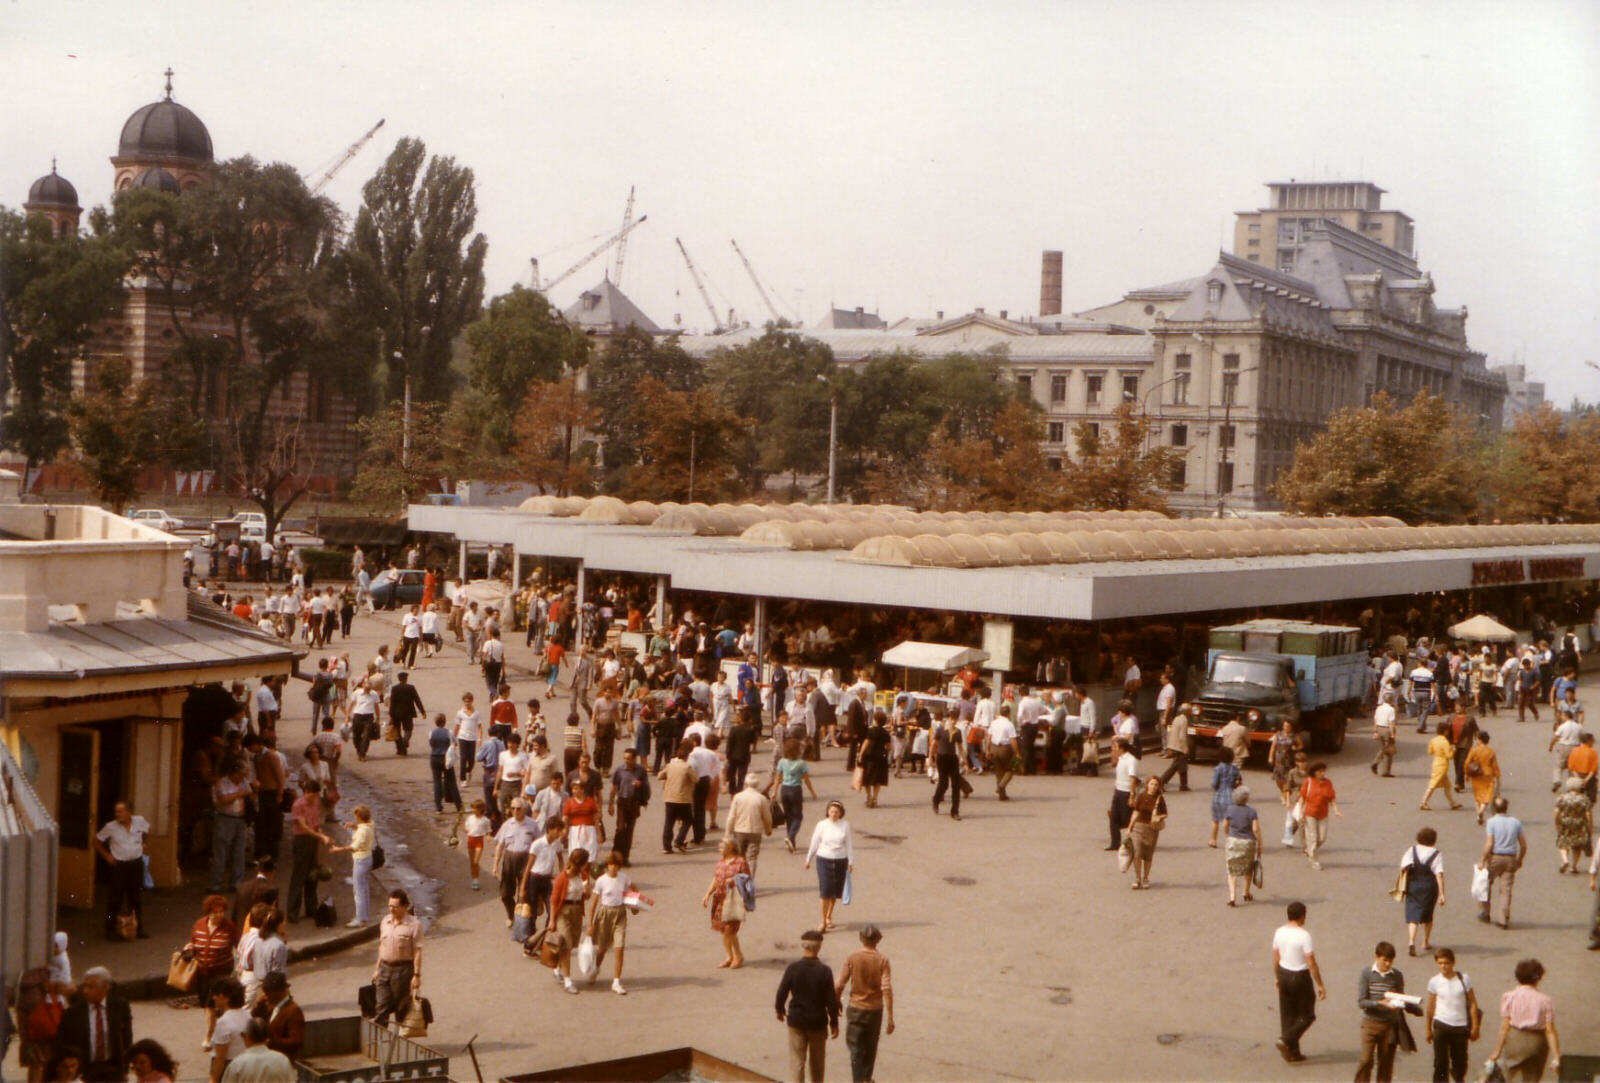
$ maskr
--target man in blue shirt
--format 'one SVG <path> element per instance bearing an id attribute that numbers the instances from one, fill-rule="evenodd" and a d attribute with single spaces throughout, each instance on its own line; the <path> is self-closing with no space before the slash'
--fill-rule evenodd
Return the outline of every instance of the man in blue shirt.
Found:
<path id="1" fill-rule="evenodd" d="M 1515 875 L 1522 865 L 1528 847 L 1522 823 L 1508 814 L 1508 800 L 1502 796 L 1496 798 L 1493 804 L 1494 814 L 1487 822 L 1485 843 L 1480 862 L 1487 868 L 1489 877 L 1489 896 L 1481 905 L 1479 920 L 1485 923 L 1492 922 L 1504 929 L 1509 929 L 1510 914 Z M 1499 888 L 1499 906 L 1494 908 L 1497 884 Z M 1499 910 L 1499 919 L 1492 918 L 1491 909 Z"/>

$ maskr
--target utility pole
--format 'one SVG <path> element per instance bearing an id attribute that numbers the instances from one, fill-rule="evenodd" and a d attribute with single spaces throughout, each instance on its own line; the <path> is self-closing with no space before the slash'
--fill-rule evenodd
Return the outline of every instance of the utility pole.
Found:
<path id="1" fill-rule="evenodd" d="M 696 455 L 696 447 L 697 433 L 695 429 L 691 428 L 691 438 L 689 468 L 688 495 L 687 503 L 694 503 L 694 498 Z"/>
<path id="2" fill-rule="evenodd" d="M 830 398 L 830 418 L 828 452 L 827 493 L 827 504 L 833 505 L 835 498 L 837 430 L 838 412 L 838 395 L 833 382 L 827 374 L 817 373 L 817 379 L 828 387 Z"/>

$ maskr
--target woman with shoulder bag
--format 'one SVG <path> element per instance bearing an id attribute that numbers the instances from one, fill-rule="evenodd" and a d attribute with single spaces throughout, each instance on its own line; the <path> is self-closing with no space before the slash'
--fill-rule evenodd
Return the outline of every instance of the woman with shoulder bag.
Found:
<path id="1" fill-rule="evenodd" d="M 743 900 L 734 884 L 735 877 L 750 872 L 747 860 L 741 853 L 737 842 L 730 838 L 722 842 L 721 855 L 710 884 L 702 900 L 702 905 L 711 907 L 711 927 L 722 936 L 725 958 L 718 964 L 719 968 L 737 969 L 743 965 L 744 958 L 738 936 L 745 915 Z"/>
<path id="2" fill-rule="evenodd" d="M 1130 835 L 1133 843 L 1133 890 L 1147 889 L 1150 885 L 1149 876 L 1159 835 L 1167 820 L 1168 810 L 1162 791 L 1162 784 L 1158 778 L 1150 777 L 1141 791 L 1133 796 L 1131 803 Z"/>

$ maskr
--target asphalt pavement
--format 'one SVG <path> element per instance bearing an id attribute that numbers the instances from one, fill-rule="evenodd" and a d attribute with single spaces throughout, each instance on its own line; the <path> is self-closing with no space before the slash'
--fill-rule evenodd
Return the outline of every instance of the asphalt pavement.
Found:
<path id="1" fill-rule="evenodd" d="M 1437 827 L 1446 864 L 1447 904 L 1439 910 L 1433 942 L 1450 946 L 1480 991 L 1485 1037 L 1470 1053 L 1481 1065 L 1498 1025 L 1498 1001 L 1519 958 L 1541 958 L 1567 1053 L 1600 1053 L 1600 953 L 1586 953 L 1587 877 L 1559 875 L 1552 830 L 1547 721 L 1518 725 L 1504 712 L 1485 721 L 1499 753 L 1513 810 L 1527 825 L 1531 852 L 1517 885 L 1511 931 L 1481 925 L 1466 889 L 1483 837 L 1471 811 L 1417 811 L 1428 770 L 1424 736 L 1403 729 L 1392 780 L 1369 774 L 1370 727 L 1357 722 L 1343 753 L 1330 759 L 1344 819 L 1333 822 L 1320 873 L 1279 844 L 1283 816 L 1266 773 L 1247 770 L 1268 841 L 1264 886 L 1250 905 L 1227 909 L 1222 851 L 1209 849 L 1209 765 L 1191 772 L 1195 792 L 1169 795 L 1170 819 L 1156 854 L 1150 892 L 1134 892 L 1105 847 L 1110 778 L 1018 777 L 1005 804 L 982 775 L 959 823 L 932 813 L 925 778 L 892 779 L 875 810 L 850 790 L 842 751 L 828 749 L 814 776 L 821 800 L 807 802 L 800 854 L 788 855 L 776 835 L 761 851 L 758 906 L 741 933 L 748 964 L 739 971 L 717 969 L 721 944 L 700 904 L 716 860 L 716 834 L 690 855 L 665 856 L 655 844 L 663 818 L 659 790 L 640 821 L 631 874 L 657 907 L 630 920 L 624 997 L 609 992 L 610 959 L 600 981 L 571 997 L 511 941 L 491 881 L 471 891 L 464 851 L 444 845 L 455 815 L 433 813 L 423 726 L 405 759 L 381 743 L 365 765 L 346 757 L 346 804 L 369 797 L 377 806 L 380 839 L 437 884 L 437 913 L 424 945 L 424 989 L 438 1016 L 426 1043 L 452 1056 L 455 1079 L 475 1078 L 463 1046 L 473 1036 L 484 1079 L 690 1044 L 776 1078 L 787 1071 L 786 1037 L 771 1004 L 783 966 L 799 955 L 799 934 L 819 920 L 815 873 L 802 869 L 804 844 L 827 799 L 844 800 L 857 835 L 852 905 L 840 907 L 821 957 L 837 970 L 866 922 L 880 926 L 893 968 L 897 1030 L 881 1042 L 877 1079 L 1332 1079 L 1352 1076 L 1359 1051 L 1356 979 L 1380 938 L 1397 943 L 1408 990 L 1421 991 L 1434 971 L 1431 959 L 1406 957 L 1402 907 L 1388 898 L 1401 854 L 1424 823 Z M 1329 994 L 1302 1045 L 1310 1060 L 1290 1069 L 1273 1049 L 1279 1026 L 1269 944 L 1288 901 L 1304 900 Z M 291 967 L 294 996 L 311 1017 L 354 1013 L 356 989 L 370 977 L 375 949 L 370 943 Z M 412 676 L 428 709 L 453 713 L 465 689 L 484 699 L 482 678 L 453 642 L 439 658 L 422 661 Z M 150 1003 L 135 1005 L 135 1032 L 167 1042 L 191 1079 L 202 1067 L 200 1015 Z M 348 648 L 357 669 L 398 632 L 395 618 L 360 616 Z M 515 700 L 535 694 L 519 632 L 506 637 Z M 1397 1079 L 1428 1079 L 1432 1054 L 1422 1051 L 1398 1059 Z M 308 704 L 291 688 L 283 733 L 308 725 Z M 828 1044 L 830 1078 L 848 1077 L 843 1039 Z M 546 711 L 566 712 L 564 692 Z"/>

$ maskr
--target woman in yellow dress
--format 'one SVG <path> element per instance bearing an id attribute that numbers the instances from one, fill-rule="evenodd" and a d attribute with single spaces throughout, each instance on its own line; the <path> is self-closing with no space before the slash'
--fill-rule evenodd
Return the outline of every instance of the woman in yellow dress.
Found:
<path id="1" fill-rule="evenodd" d="M 1490 746 L 1490 734 L 1480 728 L 1475 735 L 1475 743 L 1465 762 L 1465 773 L 1471 785 L 1479 824 L 1483 823 L 1486 810 L 1496 794 L 1501 774 L 1496 754 Z"/>
<path id="2" fill-rule="evenodd" d="M 1432 768 L 1429 783 L 1418 808 L 1425 810 L 1429 809 L 1432 795 L 1435 791 L 1441 791 L 1445 793 L 1451 809 L 1459 809 L 1462 805 L 1454 799 L 1449 780 L 1449 772 L 1453 759 L 1453 746 L 1447 734 L 1448 723 L 1442 720 L 1438 725 L 1435 735 L 1428 744 L 1428 751 L 1432 758 Z"/>

